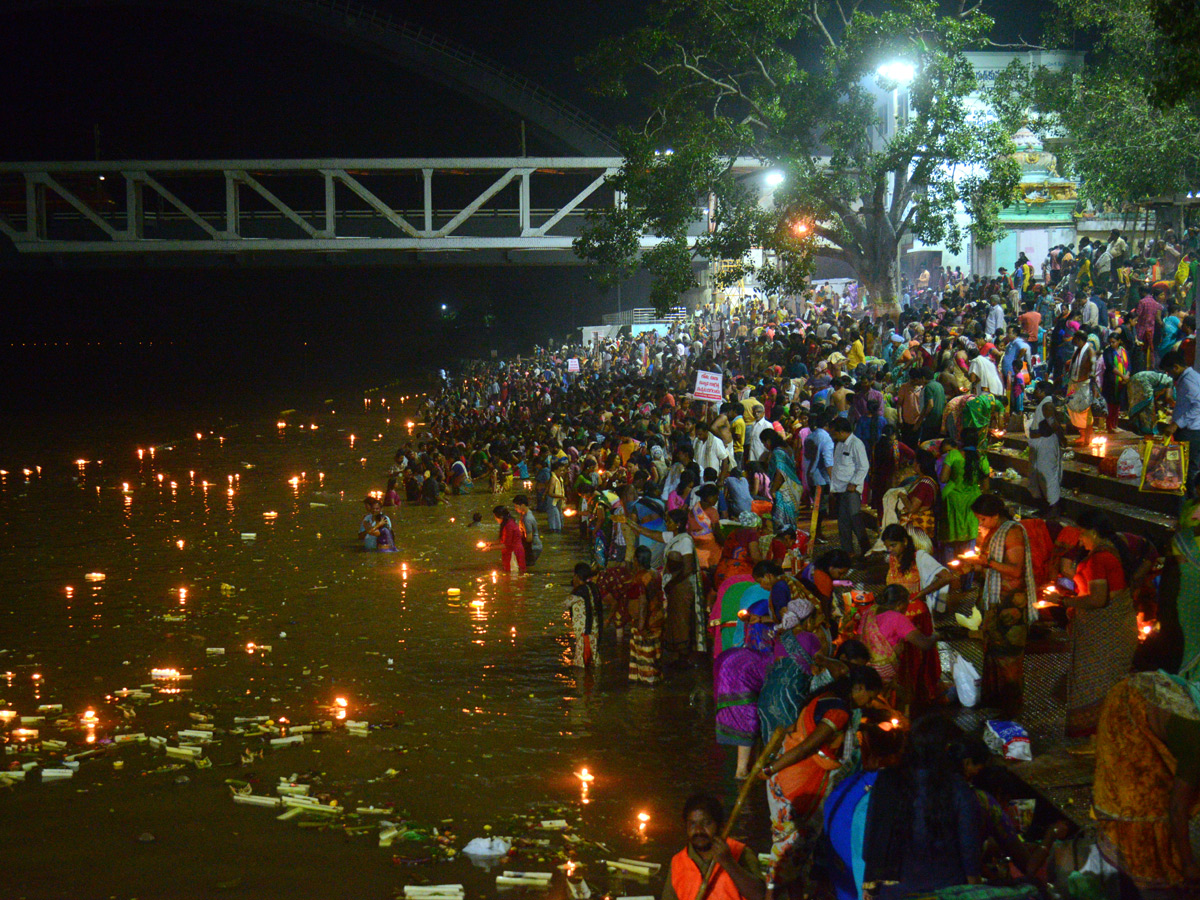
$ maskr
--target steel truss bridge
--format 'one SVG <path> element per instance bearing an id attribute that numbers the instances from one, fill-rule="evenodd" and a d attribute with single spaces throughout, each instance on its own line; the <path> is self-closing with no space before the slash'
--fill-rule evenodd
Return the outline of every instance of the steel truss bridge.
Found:
<path id="1" fill-rule="evenodd" d="M 21 254 L 206 254 L 294 252 L 414 251 L 431 254 L 489 250 L 508 255 L 508 261 L 565 261 L 585 213 L 600 204 L 620 202 L 604 180 L 622 164 L 619 158 L 487 158 L 483 159 L 405 159 L 251 160 L 28 164 L 0 164 L 0 198 L 23 197 L 23 202 L 5 204 L 0 213 L 0 231 Z"/>
<path id="2" fill-rule="evenodd" d="M 423 262 L 566 264 L 577 262 L 571 246 L 588 212 L 624 201 L 606 181 L 622 164 L 621 158 L 516 157 L 512 158 L 263 160 L 0 163 L 0 232 L 21 255 L 85 259 L 154 254 L 178 259 L 249 254 L 255 262 L 268 262 L 273 255 L 344 254 L 340 262 L 391 261 L 398 257 Z M 762 168 L 757 160 L 741 160 L 736 170 L 749 174 Z M 643 249 L 659 243 L 656 237 L 644 236 Z M 698 207 L 697 232 L 707 226 Z"/>

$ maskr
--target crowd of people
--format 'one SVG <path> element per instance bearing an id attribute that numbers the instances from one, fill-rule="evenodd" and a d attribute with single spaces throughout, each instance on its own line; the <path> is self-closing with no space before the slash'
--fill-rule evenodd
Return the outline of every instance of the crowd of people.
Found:
<path id="1" fill-rule="evenodd" d="M 736 775 L 764 778 L 771 819 L 770 890 L 804 893 L 817 883 L 834 885 L 840 897 L 905 897 L 956 887 L 955 896 L 1034 896 L 1047 854 L 1020 838 L 995 793 L 975 780 L 988 756 L 974 736 L 957 734 L 941 711 L 951 703 L 934 623 L 957 611 L 972 622 L 983 652 L 983 705 L 1010 719 L 1023 711 L 1026 643 L 1038 627 L 1069 626 L 1071 655 L 1065 731 L 1095 740 L 1100 847 L 1131 890 L 1196 888 L 1197 869 L 1186 835 L 1200 773 L 1178 755 L 1200 721 L 1200 564 L 1195 469 L 1188 472 L 1180 524 L 1170 548 L 1116 529 L 1101 510 L 1067 521 L 1060 516 L 1062 454 L 1072 436 L 1090 442 L 1094 408 L 1108 398 L 1134 422 L 1144 412 L 1133 379 L 1152 372 L 1151 400 L 1172 410 L 1149 418 L 1164 440 L 1200 442 L 1200 376 L 1186 361 L 1194 351 L 1194 319 L 1177 311 L 1193 286 L 1182 252 L 1170 277 L 1148 283 L 1130 275 L 1109 243 L 1106 287 L 1089 249 L 1057 248 L 1056 265 L 1041 281 L 1022 257 L 1015 278 L 964 278 L 912 293 L 896 316 L 876 315 L 820 291 L 783 303 L 714 304 L 668 326 L 535 353 L 527 358 L 470 363 L 429 399 L 427 435 L 397 452 L 394 478 L 450 493 L 517 493 L 494 510 L 503 572 L 520 578 L 540 553 L 539 514 L 552 534 L 576 528 L 587 558 L 575 565 L 564 609 L 572 622 L 577 667 L 627 666 L 629 681 L 653 686 L 676 669 L 712 665 L 717 743 L 736 749 Z M 678 900 L 694 900 L 697 869 L 715 860 L 727 875 L 713 892 L 758 899 L 759 872 L 738 842 L 716 840 L 724 812 L 713 798 L 698 794 L 684 811 L 690 845 L 673 862 L 669 882 Z M 993 488 L 988 448 L 1011 428 L 1027 430 L 1037 514 L 1019 517 Z M 701 372 L 720 376 L 718 397 L 695 398 Z M 1145 767 L 1135 786 L 1113 768 L 1136 755 Z M 1138 642 L 1139 620 L 1158 623 L 1152 640 Z M 1063 829 L 1043 823 L 1037 837 L 1051 842 Z M 1151 822 L 1134 813 L 1139 803 L 1163 813 Z M 758 746 L 775 751 L 754 765 Z M 996 867 L 995 847 L 1013 866 Z"/>

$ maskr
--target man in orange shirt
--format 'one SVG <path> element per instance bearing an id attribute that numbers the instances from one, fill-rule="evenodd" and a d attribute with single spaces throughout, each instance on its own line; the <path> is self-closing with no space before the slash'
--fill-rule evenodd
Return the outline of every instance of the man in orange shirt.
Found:
<path id="1" fill-rule="evenodd" d="M 1036 311 L 1033 303 L 1025 303 L 1023 313 L 1017 318 L 1026 340 L 1033 346 L 1038 346 L 1038 337 L 1041 320 L 1041 314 Z"/>
<path id="2" fill-rule="evenodd" d="M 712 866 L 716 867 L 705 900 L 765 900 L 766 890 L 756 854 L 742 843 L 731 838 L 722 841 L 718 838 L 725 819 L 722 803 L 714 796 L 701 793 L 689 797 L 683 807 L 683 819 L 687 834 L 687 846 L 673 857 L 661 900 L 694 900 L 707 872 Z"/>

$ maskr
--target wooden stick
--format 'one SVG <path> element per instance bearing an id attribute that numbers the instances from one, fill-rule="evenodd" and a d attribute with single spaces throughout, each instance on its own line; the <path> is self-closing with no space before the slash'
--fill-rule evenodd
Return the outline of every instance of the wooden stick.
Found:
<path id="1" fill-rule="evenodd" d="M 818 540 L 818 527 L 820 506 L 822 498 L 822 493 L 823 485 L 817 485 L 815 495 L 810 527 L 810 557 L 815 557 L 811 549 L 815 546 Z"/>
<path id="2" fill-rule="evenodd" d="M 767 761 L 781 747 L 787 728 L 780 726 L 774 733 L 753 765 L 739 792 L 733 808 L 717 841 L 726 842 L 734 823 L 752 788 L 758 781 L 758 776 Z M 714 859 L 710 864 L 702 882 L 693 900 L 704 900 L 717 867 Z"/>

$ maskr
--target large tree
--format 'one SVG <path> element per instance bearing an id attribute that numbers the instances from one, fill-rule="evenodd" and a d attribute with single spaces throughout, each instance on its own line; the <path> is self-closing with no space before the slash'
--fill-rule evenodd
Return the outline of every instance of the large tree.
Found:
<path id="1" fill-rule="evenodd" d="M 770 261 L 756 273 L 761 284 L 784 293 L 796 293 L 816 253 L 848 263 L 881 308 L 893 305 L 898 246 L 906 234 L 959 251 L 969 233 L 982 244 L 999 237 L 998 212 L 1011 198 L 1020 173 L 1008 155 L 1018 118 L 984 112 L 971 100 L 979 86 L 963 51 L 985 45 L 994 23 L 974 0 L 945 4 L 930 0 L 656 0 L 646 25 L 600 46 L 584 63 L 598 90 L 617 96 L 640 96 L 650 111 L 642 127 L 621 133 L 625 164 L 612 181 L 626 203 L 592 217 L 575 248 L 607 277 L 621 277 L 640 263 L 654 274 L 653 299 L 663 309 L 695 283 L 695 261 L 733 261 L 723 269 L 728 280 L 754 270 L 750 249 L 762 248 Z M 750 177 L 735 164 L 746 157 L 760 161 L 785 178 L 764 202 L 762 171 Z M 881 64 L 902 60 L 914 76 L 907 86 L 878 75 Z M 907 95 L 908 114 L 897 122 L 892 110 L 893 90 Z M 644 234 L 659 239 L 655 247 L 639 255 L 639 240 Z M 963 228 L 956 214 L 964 209 L 970 224 Z"/>

